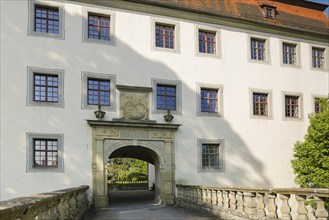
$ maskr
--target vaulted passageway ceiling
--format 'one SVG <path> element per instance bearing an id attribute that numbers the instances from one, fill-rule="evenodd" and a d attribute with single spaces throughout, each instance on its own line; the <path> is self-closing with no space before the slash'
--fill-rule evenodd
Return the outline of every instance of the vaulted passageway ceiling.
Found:
<path id="1" fill-rule="evenodd" d="M 144 147 L 136 146 L 126 146 L 128 147 L 123 147 L 116 150 L 110 155 L 109 159 L 116 158 L 132 158 L 141 160 L 145 161 L 154 165 L 156 160 L 158 160 L 156 153 L 151 150 Z"/>

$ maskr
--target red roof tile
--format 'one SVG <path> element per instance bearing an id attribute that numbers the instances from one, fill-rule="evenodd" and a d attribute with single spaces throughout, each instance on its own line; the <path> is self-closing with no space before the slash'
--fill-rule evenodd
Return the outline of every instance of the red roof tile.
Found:
<path id="1" fill-rule="evenodd" d="M 217 16 L 229 17 L 263 23 L 293 29 L 294 29 L 325 34 L 329 34 L 329 20 L 324 11 L 329 5 L 320 4 L 301 0 L 125 0 L 130 1 L 156 5 L 164 7 L 173 8 L 180 10 L 186 10 L 198 13 L 209 14 Z M 266 18 L 263 14 L 262 6 L 273 6 L 276 10 L 276 14 L 275 19 Z"/>

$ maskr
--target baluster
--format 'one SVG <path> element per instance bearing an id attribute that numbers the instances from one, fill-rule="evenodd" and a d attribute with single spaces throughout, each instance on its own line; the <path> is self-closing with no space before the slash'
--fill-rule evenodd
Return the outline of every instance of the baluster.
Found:
<path id="1" fill-rule="evenodd" d="M 236 192 L 232 191 L 230 191 L 229 196 L 230 209 L 233 210 L 237 209 L 236 208 Z"/>
<path id="2" fill-rule="evenodd" d="M 218 195 L 217 190 L 212 190 L 212 212 L 215 216 L 218 212 L 217 211 L 217 209 Z"/>
<path id="3" fill-rule="evenodd" d="M 325 208 L 324 203 L 324 199 L 326 198 L 315 196 L 314 195 L 314 199 L 316 203 L 317 209 L 315 211 L 315 215 L 318 220 L 327 220 L 328 218 L 328 212 Z"/>
<path id="4" fill-rule="evenodd" d="M 276 195 L 272 193 L 269 193 L 268 196 L 268 203 L 267 207 L 268 211 L 268 217 L 273 218 L 277 218 L 276 207 L 277 209 L 275 202 Z"/>
<path id="5" fill-rule="evenodd" d="M 193 195 L 192 208 L 195 209 L 197 208 L 198 196 L 197 192 L 197 188 L 193 188 L 192 191 Z"/>
<path id="6" fill-rule="evenodd" d="M 228 191 L 224 191 L 223 189 L 223 209 L 228 209 L 229 205 Z"/>
<path id="7" fill-rule="evenodd" d="M 60 216 L 59 219 L 65 219 L 69 218 L 68 213 L 67 213 L 69 208 L 68 199 L 68 197 L 64 196 L 60 201 L 58 205 L 57 204 L 57 209 Z"/>
<path id="8" fill-rule="evenodd" d="M 69 211 L 69 215 L 73 217 L 76 215 L 77 211 L 76 201 L 75 196 L 76 193 L 73 194 L 69 196 L 71 196 L 69 200 L 69 207 L 70 205 Z"/>
<path id="9" fill-rule="evenodd" d="M 198 189 L 198 204 L 202 204 L 202 189 Z"/>
<path id="10" fill-rule="evenodd" d="M 212 206 L 215 207 L 217 206 L 217 190 L 212 190 Z"/>
<path id="11" fill-rule="evenodd" d="M 223 192 L 222 194 L 223 191 L 222 190 L 218 190 L 217 192 L 217 196 L 218 200 L 217 202 L 217 206 L 220 210 L 223 206 Z"/>
<path id="12" fill-rule="evenodd" d="M 243 203 L 244 205 L 243 196 L 243 192 L 239 191 L 237 193 L 237 210 L 239 213 L 243 213 Z"/>
<path id="13" fill-rule="evenodd" d="M 59 213 L 58 215 L 56 207 L 52 207 L 50 208 L 46 211 L 43 213 L 43 218 L 41 219 L 57 219 L 59 217 Z"/>
<path id="14" fill-rule="evenodd" d="M 264 196 L 266 194 L 262 193 L 256 193 L 257 204 L 256 209 L 256 213 L 258 217 L 262 217 L 265 216 L 265 211 Z"/>
<path id="15" fill-rule="evenodd" d="M 282 202 L 281 211 L 281 219 L 284 220 L 290 220 L 291 218 L 291 217 L 290 213 L 291 209 L 289 205 L 289 202 L 290 194 L 280 194 L 279 196 Z"/>
<path id="16" fill-rule="evenodd" d="M 246 214 L 250 215 L 254 215 L 256 212 L 256 204 L 257 206 L 255 199 L 255 193 L 249 192 L 244 192 L 244 210 Z"/>
<path id="17" fill-rule="evenodd" d="M 308 219 L 307 214 L 307 208 L 306 210 L 305 204 L 306 196 L 304 195 L 295 195 L 298 205 L 297 212 L 298 216 L 297 214 L 297 219 L 300 220 L 306 220 Z"/>
<path id="18" fill-rule="evenodd" d="M 207 207 L 211 208 L 212 206 L 212 197 L 211 199 L 212 195 L 212 191 L 213 190 L 209 189 L 207 191 Z"/>

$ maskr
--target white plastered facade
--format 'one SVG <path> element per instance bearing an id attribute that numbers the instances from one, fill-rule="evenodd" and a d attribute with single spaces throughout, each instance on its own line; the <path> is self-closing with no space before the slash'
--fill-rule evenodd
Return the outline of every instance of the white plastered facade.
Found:
<path id="1" fill-rule="evenodd" d="M 298 140 L 302 140 L 307 130 L 308 122 L 307 115 L 312 112 L 314 94 L 321 97 L 328 95 L 328 44 L 319 42 L 234 28 L 227 26 L 203 23 L 182 19 L 120 9 L 76 3 L 67 1 L 59 3 L 63 9 L 64 31 L 62 38 L 29 35 L 29 5 L 27 1 L 1 1 L 1 155 L 1 200 L 27 195 L 83 185 L 92 186 L 92 129 L 85 120 L 95 120 L 94 110 L 82 108 L 82 76 L 83 72 L 114 76 L 118 85 L 152 87 L 152 79 L 180 82 L 181 88 L 181 114 L 175 114 L 173 123 L 182 125 L 175 134 L 175 183 L 218 186 L 263 187 L 295 187 L 291 164 L 293 144 Z M 63 134 L 63 172 L 27 172 L 27 133 Z M 50 106 L 27 105 L 28 82 L 28 67 L 56 70 L 63 70 L 63 107 L 59 108 Z M 83 18 L 86 8 L 115 16 L 114 44 L 106 44 L 84 41 Z M 198 139 L 221 139 L 225 145 L 225 172 L 198 172 Z M 222 113 L 221 117 L 201 116 L 197 114 L 196 86 L 201 84 L 220 85 Z M 152 24 L 157 21 L 161 22 L 168 21 L 172 24 L 179 24 L 177 49 L 174 53 L 164 50 L 153 50 Z M 196 30 L 200 28 L 219 31 L 219 57 L 196 56 Z M 250 117 L 250 91 L 254 90 L 271 90 L 271 117 L 266 119 Z M 287 91 L 302 94 L 303 98 L 301 120 L 283 120 L 282 102 L 282 93 Z M 249 61 L 249 38 L 255 36 L 266 39 L 269 60 L 265 63 Z M 283 42 L 298 42 L 299 62 L 298 68 L 282 66 L 280 48 Z M 326 53 L 326 69 L 322 71 L 312 70 L 310 49 L 314 46 L 324 48 Z M 119 96 L 114 100 L 116 109 L 106 112 L 104 120 L 119 118 Z M 164 124 L 163 114 L 150 111 L 148 118 Z M 149 99 L 152 107 L 152 91 Z"/>

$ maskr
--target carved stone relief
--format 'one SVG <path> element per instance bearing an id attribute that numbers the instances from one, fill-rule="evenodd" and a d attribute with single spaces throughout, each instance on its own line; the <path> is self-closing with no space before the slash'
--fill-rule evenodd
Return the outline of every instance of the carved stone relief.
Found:
<path id="1" fill-rule="evenodd" d="M 148 113 L 149 111 L 148 104 L 146 101 L 146 94 L 129 94 L 125 93 L 127 94 L 122 94 L 122 96 L 120 95 L 121 100 L 120 107 L 121 118 L 123 119 L 140 120 L 148 120 Z"/>
<path id="2" fill-rule="evenodd" d="M 148 120 L 149 118 L 149 92 L 152 90 L 149 88 L 140 87 L 120 86 L 118 84 L 117 88 L 119 89 L 120 93 L 120 118 L 122 119 L 135 120 Z"/>

